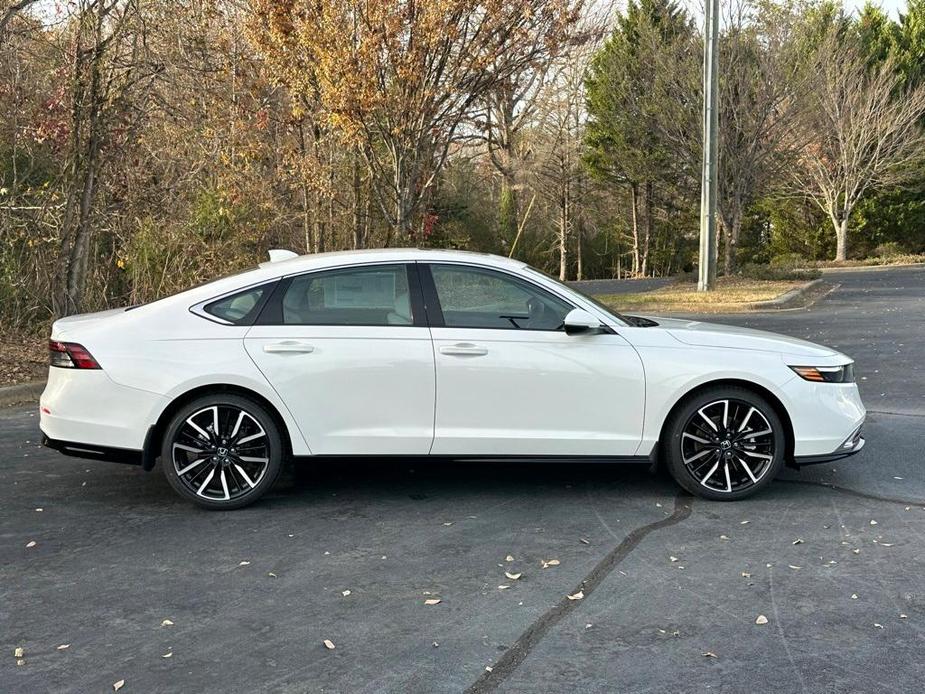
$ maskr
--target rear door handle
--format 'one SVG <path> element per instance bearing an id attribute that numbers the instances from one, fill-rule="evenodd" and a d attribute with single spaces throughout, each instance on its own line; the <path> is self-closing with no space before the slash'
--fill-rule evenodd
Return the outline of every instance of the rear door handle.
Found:
<path id="1" fill-rule="evenodd" d="M 264 344 L 263 351 L 267 353 L 310 353 L 314 351 L 313 345 L 303 342 L 302 341 L 286 341 Z"/>
<path id="2" fill-rule="evenodd" d="M 439 348 L 440 354 L 459 356 L 481 356 L 489 354 L 487 349 L 471 343 L 458 343 L 454 345 L 443 346 Z"/>

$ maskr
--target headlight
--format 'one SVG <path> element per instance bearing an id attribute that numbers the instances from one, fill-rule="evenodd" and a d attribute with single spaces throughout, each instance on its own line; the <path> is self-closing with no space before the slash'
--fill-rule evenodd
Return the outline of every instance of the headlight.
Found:
<path id="1" fill-rule="evenodd" d="M 854 363 L 844 365 L 838 366 L 790 366 L 790 368 L 807 381 L 836 383 L 855 383 Z"/>

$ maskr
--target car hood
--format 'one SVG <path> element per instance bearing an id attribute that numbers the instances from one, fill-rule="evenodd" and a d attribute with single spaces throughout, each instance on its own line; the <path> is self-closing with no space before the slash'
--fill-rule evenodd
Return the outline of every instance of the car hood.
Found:
<path id="1" fill-rule="evenodd" d="M 714 347 L 770 351 L 802 357 L 826 357 L 839 356 L 838 352 L 830 348 L 807 341 L 778 334 L 754 329 L 689 320 L 666 318 L 652 318 L 658 322 L 660 328 L 665 330 L 674 338 L 684 344 L 695 346 Z"/>

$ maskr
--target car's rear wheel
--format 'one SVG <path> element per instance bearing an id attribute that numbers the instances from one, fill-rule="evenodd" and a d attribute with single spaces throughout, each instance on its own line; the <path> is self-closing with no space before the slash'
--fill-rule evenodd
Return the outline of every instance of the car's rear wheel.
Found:
<path id="1" fill-rule="evenodd" d="M 282 444 L 278 427 L 269 412 L 255 401 L 238 395 L 217 393 L 199 398 L 180 409 L 166 428 L 162 446 L 162 465 L 167 480 L 180 495 L 202 507 L 210 509 L 231 509 L 243 507 L 257 500 L 273 486 L 279 476 L 282 465 Z"/>
<path id="2" fill-rule="evenodd" d="M 781 420 L 766 399 L 746 388 L 731 386 L 710 388 L 691 398 L 675 411 L 666 425 L 665 452 L 669 470 L 676 481 L 693 494 L 713 500 L 736 500 L 752 495 L 771 482 L 784 465 L 786 438 Z"/>

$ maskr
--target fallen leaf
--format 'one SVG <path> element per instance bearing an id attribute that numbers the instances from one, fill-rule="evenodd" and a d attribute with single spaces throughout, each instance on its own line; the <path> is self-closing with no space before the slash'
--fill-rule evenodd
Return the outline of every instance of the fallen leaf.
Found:
<path id="1" fill-rule="evenodd" d="M 567 598 L 572 601 L 579 600 L 583 599 L 584 596 L 583 591 L 579 590 L 576 594 L 567 595 Z"/>
<path id="2" fill-rule="evenodd" d="M 24 649 L 21 647 L 16 647 L 13 652 L 13 656 L 16 658 L 22 658 L 24 655 Z"/>
<path id="3" fill-rule="evenodd" d="M 522 575 L 522 573 L 515 573 L 505 572 L 505 576 L 510 580 L 518 580 Z"/>
<path id="4" fill-rule="evenodd" d="M 444 522 L 443 525 L 448 527 L 449 526 L 453 525 L 453 522 L 451 521 L 449 522 Z"/>
<path id="5" fill-rule="evenodd" d="M 510 586 L 508 585 L 499 585 L 498 588 L 500 590 L 505 590 L 510 588 Z"/>
<path id="6" fill-rule="evenodd" d="M 755 624 L 759 625 L 763 625 L 768 623 L 768 618 L 764 615 L 758 615 L 758 616 L 755 621 Z"/>
<path id="7" fill-rule="evenodd" d="M 787 566 L 790 566 L 788 567 L 794 570 L 799 570 L 802 568 L 801 566 L 793 565 L 792 564 Z"/>
<path id="8" fill-rule="evenodd" d="M 723 540 L 727 540 L 731 539 L 727 536 L 723 534 L 724 535 L 720 535 L 720 539 Z"/>
<path id="9" fill-rule="evenodd" d="M 268 572 L 268 577 L 277 578 L 277 576 L 276 574 L 272 572 Z"/>
<path id="10" fill-rule="evenodd" d="M 875 628 L 884 629 L 883 625 L 878 623 L 874 623 Z"/>
<path id="11" fill-rule="evenodd" d="M 439 647 L 439 643 L 435 641 L 434 640 L 433 644 L 432 644 L 434 648 L 438 648 Z"/>
<path id="12" fill-rule="evenodd" d="M 894 546 L 895 543 L 878 543 L 883 547 L 890 547 Z"/>
<path id="13" fill-rule="evenodd" d="M 907 615 L 903 613 L 902 612 L 899 616 L 900 619 L 907 619 Z"/>
<path id="14" fill-rule="evenodd" d="M 44 509 L 42 508 L 36 508 L 35 511 L 38 512 L 43 512 Z"/>
<path id="15" fill-rule="evenodd" d="M 161 656 L 162 658 L 167 659 L 172 657 L 173 653 L 172 651 L 166 653 Z"/>
<path id="16" fill-rule="evenodd" d="M 856 594 L 853 594 L 849 597 L 853 600 L 857 600 L 858 599 L 858 595 L 855 593 Z"/>
<path id="17" fill-rule="evenodd" d="M 173 626 L 174 622 L 169 619 L 164 619 L 161 624 L 161 626 Z"/>
<path id="18" fill-rule="evenodd" d="M 430 606 L 440 604 L 442 600 L 438 598 L 429 598 L 424 601 L 424 605 Z"/>
<path id="19" fill-rule="evenodd" d="M 493 671 L 493 668 L 490 666 L 486 666 L 485 669 L 489 673 Z"/>
<path id="20" fill-rule="evenodd" d="M 749 524 L 751 522 L 748 520 L 744 520 L 740 522 L 740 526 L 741 525 Z"/>
<path id="21" fill-rule="evenodd" d="M 875 526 L 879 523 L 875 520 L 871 520 L 870 523 L 871 526 Z"/>
<path id="22" fill-rule="evenodd" d="M 509 562 L 513 562 L 514 561 L 514 557 L 512 555 L 508 555 L 505 557 L 505 561 Z"/>
<path id="23" fill-rule="evenodd" d="M 32 548 L 36 546 L 36 541 L 32 540 L 33 541 L 29 541 L 26 545 L 26 548 Z"/>
<path id="24" fill-rule="evenodd" d="M 351 595 L 351 590 L 347 589 L 342 591 L 342 596 L 346 597 L 350 595 Z"/>
<path id="25" fill-rule="evenodd" d="M 579 538 L 579 541 L 583 544 L 588 545 L 590 544 L 589 540 L 588 540 L 584 538 Z"/>
<path id="26" fill-rule="evenodd" d="M 792 543 L 794 545 L 803 544 L 804 542 L 805 541 L 801 538 L 797 538 L 799 539 L 795 539 Z"/>
<path id="27" fill-rule="evenodd" d="M 861 551 L 858 547 L 858 549 L 854 549 L 851 551 L 855 554 L 860 554 L 860 550 Z"/>
<path id="28" fill-rule="evenodd" d="M 16 664 L 17 666 L 21 666 L 25 665 L 25 662 L 27 662 L 23 659 L 18 659 L 16 660 Z"/>
<path id="29" fill-rule="evenodd" d="M 560 561 L 557 559 L 551 559 L 549 560 L 542 560 L 542 568 L 554 567 L 560 565 Z"/>
<path id="30" fill-rule="evenodd" d="M 587 629 L 592 628 L 593 625 L 590 623 L 586 623 L 585 628 Z"/>
<path id="31" fill-rule="evenodd" d="M 251 562 L 249 561 L 241 561 L 240 563 L 239 561 L 239 566 L 246 566 L 250 565 Z"/>
<path id="32" fill-rule="evenodd" d="M 704 652 L 701 654 L 705 657 L 714 658 L 718 658 L 718 656 L 714 653 L 710 651 L 706 651 L 708 652 Z"/>
<path id="33" fill-rule="evenodd" d="M 333 642 L 329 639 L 325 639 L 323 642 L 324 647 L 329 650 L 334 650 L 335 646 Z"/>
<path id="34" fill-rule="evenodd" d="M 678 560 L 678 558 L 674 556 L 669 556 L 670 562 L 677 562 Z"/>
<path id="35" fill-rule="evenodd" d="M 113 683 L 112 687 L 114 691 L 119 691 L 125 684 L 125 680 L 123 679 Z"/>
<path id="36" fill-rule="evenodd" d="M 58 646 L 57 646 L 56 650 L 65 650 L 69 648 L 70 646 L 70 644 L 62 644 Z"/>
<path id="37" fill-rule="evenodd" d="M 741 576 L 746 578 L 750 578 L 751 577 L 751 573 L 742 571 L 744 572 L 741 572 Z"/>

